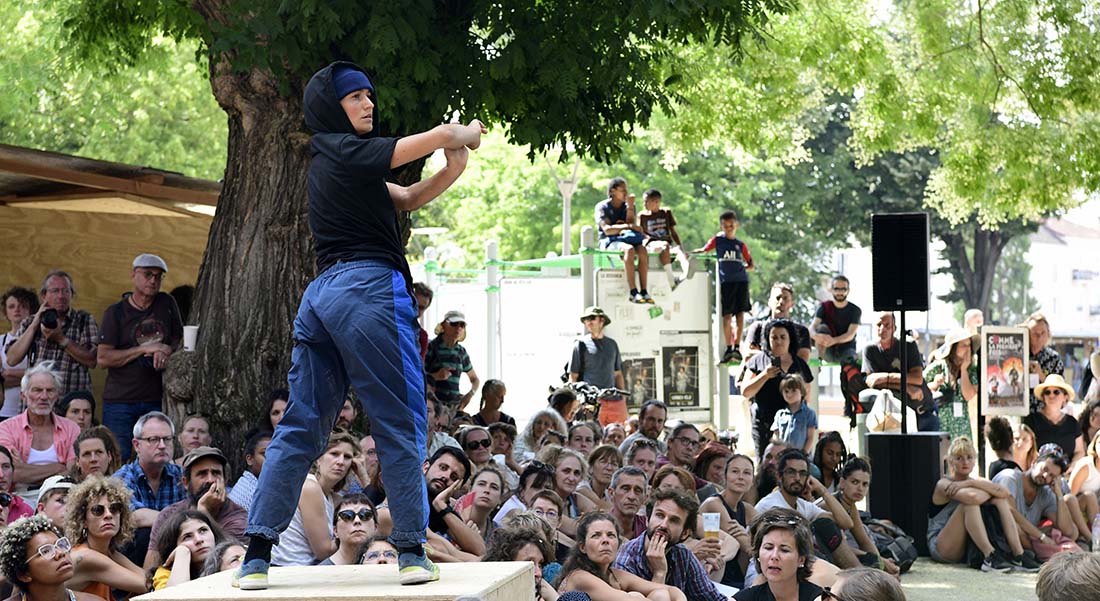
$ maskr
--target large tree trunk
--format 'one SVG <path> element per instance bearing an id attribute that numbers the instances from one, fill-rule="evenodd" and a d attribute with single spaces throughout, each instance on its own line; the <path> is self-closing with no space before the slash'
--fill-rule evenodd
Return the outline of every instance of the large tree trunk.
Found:
<path id="1" fill-rule="evenodd" d="M 990 319 L 989 308 L 995 273 L 1005 246 L 1013 236 L 1003 232 L 984 229 L 976 224 L 966 225 L 949 232 L 941 232 L 940 237 L 947 247 L 944 254 L 949 264 L 947 271 L 954 279 L 955 289 L 942 299 L 946 301 L 962 301 L 966 308 L 978 308 Z"/>
<path id="2" fill-rule="evenodd" d="M 223 188 L 200 271 L 190 323 L 200 325 L 197 350 L 170 362 L 168 412 L 177 419 L 188 413 L 203 412 L 212 416 L 212 435 L 234 463 L 238 464 L 245 434 L 259 420 L 269 390 L 286 386 L 292 343 L 292 325 L 301 294 L 315 272 L 307 208 L 306 175 L 308 164 L 308 135 L 303 130 L 299 93 L 293 90 L 285 98 L 270 75 L 255 69 L 242 75 L 213 67 L 211 81 L 215 96 L 229 116 L 228 159 Z"/>

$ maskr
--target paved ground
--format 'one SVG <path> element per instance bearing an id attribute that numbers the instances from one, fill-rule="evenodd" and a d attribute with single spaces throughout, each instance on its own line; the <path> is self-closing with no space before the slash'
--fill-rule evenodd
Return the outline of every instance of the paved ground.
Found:
<path id="1" fill-rule="evenodd" d="M 911 570 L 901 578 L 908 601 L 941 601 L 956 600 L 979 601 L 1035 601 L 1036 574 L 1006 574 L 986 573 L 961 566 L 939 564 L 923 557 L 916 562 Z"/>

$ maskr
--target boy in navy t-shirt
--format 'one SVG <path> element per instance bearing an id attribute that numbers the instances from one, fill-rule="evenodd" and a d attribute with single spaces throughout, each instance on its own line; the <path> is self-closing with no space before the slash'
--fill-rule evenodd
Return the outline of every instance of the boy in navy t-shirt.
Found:
<path id="1" fill-rule="evenodd" d="M 721 363 L 738 362 L 742 361 L 742 355 L 735 345 L 742 337 L 744 326 L 744 313 L 751 310 L 748 272 L 755 269 L 748 247 L 744 242 L 735 237 L 739 224 L 736 214 L 732 211 L 725 211 L 720 216 L 721 231 L 710 239 L 705 246 L 692 252 L 700 253 L 716 251 L 719 271 L 722 314 L 722 329 L 726 348 Z M 731 319 L 735 315 L 736 329 L 731 331 Z"/>
<path id="2" fill-rule="evenodd" d="M 362 69 L 349 62 L 336 62 L 316 72 L 304 89 L 304 120 L 312 132 L 308 178 L 309 219 L 320 275 L 306 288 L 294 323 L 292 365 L 289 375 L 289 404 L 269 446 L 245 530 L 250 539 L 247 553 L 232 582 L 243 590 L 267 589 L 271 549 L 298 509 L 299 496 L 322 494 L 315 483 L 304 483 L 311 464 L 329 448 L 328 440 L 351 385 L 369 417 L 392 508 L 393 527 L 390 540 L 398 550 L 399 580 L 403 585 L 439 580 L 439 570 L 424 554 L 429 509 L 422 469 L 427 433 L 424 373 L 418 345 L 417 306 L 397 220 L 398 211 L 412 211 L 428 203 L 454 183 L 465 168 L 469 149 L 476 149 L 486 128 L 476 119 L 468 125 L 449 124 L 403 138 L 384 138 L 376 135 L 375 89 Z M 448 164 L 431 177 L 406 188 L 390 182 L 393 169 L 426 156 L 442 148 Z M 361 482 L 368 477 L 352 465 Z"/>

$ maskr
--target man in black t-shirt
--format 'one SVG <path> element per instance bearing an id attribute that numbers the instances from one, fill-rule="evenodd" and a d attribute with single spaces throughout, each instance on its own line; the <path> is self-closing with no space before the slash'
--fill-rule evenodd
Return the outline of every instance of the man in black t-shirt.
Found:
<path id="1" fill-rule="evenodd" d="M 818 348 L 818 355 L 820 359 L 836 363 L 854 363 L 856 359 L 856 334 L 861 321 L 861 308 L 847 300 L 850 290 L 850 283 L 847 277 L 837 274 L 830 283 L 833 300 L 824 302 L 819 305 L 810 328 L 812 337 Z"/>
<path id="2" fill-rule="evenodd" d="M 105 310 L 101 323 L 101 336 L 97 351 L 98 367 L 108 369 L 103 398 L 103 422 L 120 442 L 131 440 L 134 425 L 141 416 L 152 411 L 162 411 L 163 383 L 163 370 L 168 359 L 181 343 L 183 326 L 179 310 L 173 297 L 159 290 L 168 267 L 158 255 L 140 254 L 132 263 L 131 279 L 134 289 Z M 120 449 L 122 462 L 126 464 L 131 454 L 131 445 L 123 444 Z"/>
<path id="3" fill-rule="evenodd" d="M 863 352 L 862 371 L 866 376 L 866 383 L 869 388 L 860 393 L 860 399 L 868 408 L 874 402 L 881 402 L 886 394 L 896 399 L 901 386 L 901 343 L 894 335 L 896 328 L 893 312 L 879 313 L 875 326 L 879 341 L 866 346 Z M 906 387 L 909 398 L 908 404 L 917 414 L 917 430 L 922 431 L 939 431 L 940 425 L 937 410 L 923 379 L 923 359 L 915 341 L 907 340 L 905 345 L 907 353 L 907 368 Z"/>

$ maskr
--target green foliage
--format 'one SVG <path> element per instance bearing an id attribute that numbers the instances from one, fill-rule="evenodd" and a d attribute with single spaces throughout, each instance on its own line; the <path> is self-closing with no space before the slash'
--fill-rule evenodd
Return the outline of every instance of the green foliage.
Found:
<path id="1" fill-rule="evenodd" d="M 540 151 L 571 142 L 578 153 L 603 161 L 616 156 L 637 125 L 646 125 L 657 107 L 669 109 L 679 86 L 673 49 L 684 44 L 720 43 L 729 57 L 749 38 L 757 39 L 771 16 L 791 10 L 791 0 L 702 0 L 650 3 L 597 3 L 562 0 L 502 4 L 469 0 L 443 3 L 420 0 L 397 2 L 257 0 L 237 3 L 185 2 L 178 0 L 112 0 L 63 0 L 67 29 L 74 53 L 98 63 L 136 62 L 156 34 L 200 39 L 217 72 L 269 72 L 281 83 L 281 95 L 299 94 L 308 76 L 335 57 L 357 61 L 374 76 L 380 99 L 381 132 L 404 133 L 424 130 L 454 113 L 508 124 L 509 140 Z"/>
<path id="2" fill-rule="evenodd" d="M 0 20 L 14 25 L 0 30 L 0 81 L 5 81 L 5 94 L 0 95 L 0 142 L 181 172 L 194 177 L 220 179 L 226 167 L 226 117 L 213 100 L 204 67 L 195 61 L 195 43 L 159 38 L 147 45 L 136 64 L 102 73 L 80 68 L 74 58 L 61 51 L 61 14 L 51 2 L 8 2 L 0 5 Z"/>
<path id="3" fill-rule="evenodd" d="M 721 51 L 697 45 L 680 51 L 692 83 L 681 89 L 673 127 L 665 135 L 672 149 L 723 146 L 794 162 L 808 158 L 796 148 L 816 133 L 811 115 L 833 94 L 858 98 L 851 115 L 853 157 L 864 165 L 885 154 L 930 149 L 939 157 L 925 194 L 926 204 L 952 223 L 975 221 L 988 227 L 1049 214 L 1076 204 L 1081 192 L 1100 191 L 1100 85 L 1095 48 L 1100 47 L 1100 15 L 1093 2 L 1082 0 L 1007 0 L 971 3 L 936 0 L 885 5 L 854 0 L 807 0 L 797 12 L 772 20 L 766 40 L 746 44 L 744 62 L 726 62 Z"/>

